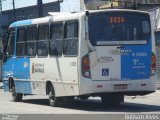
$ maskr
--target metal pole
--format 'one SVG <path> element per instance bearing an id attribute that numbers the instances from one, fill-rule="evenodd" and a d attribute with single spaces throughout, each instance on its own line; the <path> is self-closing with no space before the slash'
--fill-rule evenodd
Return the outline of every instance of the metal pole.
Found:
<path id="1" fill-rule="evenodd" d="M 0 0 L 0 13 L 2 16 L 2 1 Z"/>
<path id="2" fill-rule="evenodd" d="M 43 5 L 42 0 L 37 0 L 38 12 L 38 17 L 43 17 Z"/>
<path id="3" fill-rule="evenodd" d="M 16 17 L 15 6 L 15 2 L 16 1 L 12 0 L 13 4 L 13 13 L 14 21 L 16 21 Z"/>
<path id="4" fill-rule="evenodd" d="M 137 7 L 137 0 L 134 0 L 134 8 L 136 11 Z"/>

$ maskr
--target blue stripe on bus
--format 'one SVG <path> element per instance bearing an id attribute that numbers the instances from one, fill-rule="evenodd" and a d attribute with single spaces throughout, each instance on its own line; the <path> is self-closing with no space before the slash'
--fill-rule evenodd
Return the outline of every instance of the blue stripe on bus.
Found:
<path id="1" fill-rule="evenodd" d="M 30 77 L 30 71 L 29 73 L 30 69 L 29 71 L 30 67 L 30 59 L 28 58 L 17 58 L 19 59 L 15 58 L 14 65 L 15 66 L 13 70 L 14 74 L 17 79 L 29 79 Z"/>
<path id="2" fill-rule="evenodd" d="M 30 81 L 16 80 L 15 82 L 16 92 L 18 93 L 31 94 L 32 94 L 31 86 L 31 82 Z"/>
<path id="3" fill-rule="evenodd" d="M 22 20 L 24 21 L 20 21 L 12 23 L 10 26 L 11 27 L 23 26 L 32 24 L 32 20 Z"/>
<path id="4" fill-rule="evenodd" d="M 13 77 L 13 79 L 17 79 L 15 81 L 16 91 L 28 94 L 31 94 L 32 93 L 31 84 L 29 80 L 30 78 L 30 59 L 28 58 L 9 58 L 5 64 L 4 67 L 4 71 L 3 78 L 6 78 Z M 3 84 L 6 85 L 6 86 L 3 86 L 6 88 L 6 92 L 7 91 L 7 83 Z"/>
<path id="5" fill-rule="evenodd" d="M 130 79 L 133 80 L 142 79 L 146 79 L 150 78 L 151 70 L 151 59 L 152 53 L 152 49 L 151 45 L 152 47 L 151 39 L 150 39 L 148 44 L 146 45 L 125 45 L 123 49 L 122 47 L 122 50 L 125 51 L 124 54 L 121 55 L 121 78 L 122 80 L 126 80 Z M 124 55 L 127 54 L 129 55 Z"/>

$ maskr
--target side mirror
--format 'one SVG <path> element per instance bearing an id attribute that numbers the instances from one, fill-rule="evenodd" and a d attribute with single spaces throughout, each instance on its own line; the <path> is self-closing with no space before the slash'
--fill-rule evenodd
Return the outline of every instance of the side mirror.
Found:
<path id="1" fill-rule="evenodd" d="M 8 40 L 7 42 L 8 38 L 8 33 L 5 33 L 2 38 L 2 47 L 1 52 L 5 54 L 6 54 L 7 46 L 7 44 Z"/>

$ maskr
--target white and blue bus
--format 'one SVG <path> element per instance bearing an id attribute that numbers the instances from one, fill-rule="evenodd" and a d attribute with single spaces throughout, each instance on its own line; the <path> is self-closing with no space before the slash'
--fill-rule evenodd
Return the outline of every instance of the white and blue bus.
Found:
<path id="1" fill-rule="evenodd" d="M 145 95 L 154 92 L 156 89 L 155 85 L 156 83 L 156 67 L 155 44 L 154 34 L 149 13 L 132 10 L 123 10 L 114 9 L 110 10 L 87 11 L 76 13 L 58 13 L 60 14 L 50 13 L 51 17 L 20 21 L 14 23 L 10 25 L 8 39 L 3 62 L 3 76 L 4 92 L 11 92 L 14 101 L 22 101 L 23 95 L 32 95 L 37 94 L 49 96 L 49 102 L 51 106 L 58 106 L 62 103 L 69 101 L 74 98 L 86 99 L 91 96 L 100 96 L 103 104 L 118 104 L 124 101 L 124 95 Z"/>

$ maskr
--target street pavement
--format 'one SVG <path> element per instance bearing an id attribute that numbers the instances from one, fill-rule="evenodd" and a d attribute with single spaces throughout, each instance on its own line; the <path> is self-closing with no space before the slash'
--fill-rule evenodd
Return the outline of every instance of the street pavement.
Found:
<path id="1" fill-rule="evenodd" d="M 155 119 L 155 120 L 159 120 L 160 118 L 160 91 L 158 90 L 154 93 L 148 95 L 142 96 L 125 96 L 125 102 L 120 105 L 121 106 L 113 107 L 109 107 L 103 106 L 103 105 L 99 97 L 90 97 L 89 100 L 83 101 L 85 100 L 76 100 L 73 104 L 60 107 L 50 107 L 48 103 L 48 96 L 42 96 L 38 95 L 30 96 L 24 96 L 23 101 L 21 102 L 13 102 L 12 99 L 11 94 L 0 89 L 0 114 L 3 116 L 0 115 L 0 120 L 7 115 L 11 114 L 16 116 L 18 113 L 18 120 L 26 120 L 31 119 L 40 120 L 50 120 L 50 118 L 56 118 L 56 120 L 69 120 L 71 119 L 82 120 L 83 116 L 84 118 L 83 120 L 93 119 L 96 120 L 124 120 L 126 115 L 129 114 L 145 114 L 150 115 L 157 114 L 159 119 Z M 0 88 L 2 88 L 3 85 L 0 81 Z M 27 119 L 21 119 L 21 117 L 25 118 Z M 23 114 L 27 116 L 23 116 L 23 115 Z M 30 115 L 27 114 L 32 114 Z M 65 115 L 70 115 L 68 116 Z"/>
<path id="2" fill-rule="evenodd" d="M 96 98 L 90 97 L 89 100 L 83 101 L 85 100 L 74 100 L 76 101 L 72 104 L 68 106 L 60 107 L 50 107 L 48 104 L 48 96 L 32 95 L 34 96 L 24 96 L 22 102 L 18 102 L 16 103 L 12 101 L 12 98 L 10 93 L 2 91 L 4 90 L 2 89 L 0 89 L 0 113 L 12 113 L 31 114 L 111 114 L 109 113 L 119 114 L 127 112 L 131 112 L 152 113 L 160 113 L 160 91 L 158 90 L 154 93 L 148 95 L 142 96 L 125 96 L 125 102 L 120 105 L 119 107 L 113 108 L 109 108 L 105 106 L 101 103 L 100 97 L 94 97 Z M 0 83 L 0 87 L 2 88 L 2 83 Z"/>

